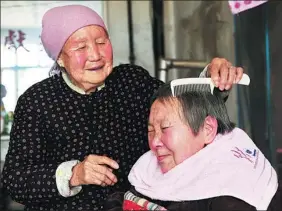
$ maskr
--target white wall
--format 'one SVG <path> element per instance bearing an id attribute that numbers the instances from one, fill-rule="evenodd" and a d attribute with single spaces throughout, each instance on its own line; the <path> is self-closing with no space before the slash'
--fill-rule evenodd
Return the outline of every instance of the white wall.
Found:
<path id="1" fill-rule="evenodd" d="M 136 64 L 140 65 L 147 69 L 154 76 L 154 65 L 152 43 L 151 22 L 150 13 L 150 1 L 132 1 L 133 26 L 134 36 L 134 51 L 136 59 Z M 114 51 L 114 64 L 127 63 L 129 62 L 129 45 L 128 30 L 127 7 L 127 1 L 106 1 L 104 2 L 106 9 L 106 14 L 104 14 L 109 30 Z"/>

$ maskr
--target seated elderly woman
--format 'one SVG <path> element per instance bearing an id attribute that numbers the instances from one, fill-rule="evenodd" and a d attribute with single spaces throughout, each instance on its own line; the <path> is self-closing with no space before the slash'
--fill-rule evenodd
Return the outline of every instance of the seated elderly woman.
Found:
<path id="1" fill-rule="evenodd" d="M 131 170 L 128 178 L 132 187 L 127 193 L 115 193 L 109 199 L 106 206 L 108 210 L 172 210 L 183 211 L 191 210 L 195 211 L 222 210 L 267 210 L 276 193 L 278 185 L 277 175 L 274 169 L 262 153 L 244 131 L 238 128 L 230 121 L 223 101 L 215 93 L 200 91 L 188 91 L 174 97 L 169 83 L 160 88 L 153 99 L 150 112 L 148 127 L 148 134 L 150 150 L 139 158 Z"/>

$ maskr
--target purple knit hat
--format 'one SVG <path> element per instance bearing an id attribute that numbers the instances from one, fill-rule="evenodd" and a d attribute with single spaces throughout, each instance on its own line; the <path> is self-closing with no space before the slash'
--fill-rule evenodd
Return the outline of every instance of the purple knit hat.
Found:
<path id="1" fill-rule="evenodd" d="M 65 6 L 55 7 L 47 11 L 44 15 L 42 21 L 42 28 L 41 37 L 42 43 L 49 57 L 56 61 L 65 43 L 70 36 L 76 31 L 81 28 L 85 26 L 92 25 L 97 25 L 103 27 L 107 31 L 106 27 L 102 19 L 96 12 L 89 8 L 85 6 L 79 5 L 69 5 Z"/>

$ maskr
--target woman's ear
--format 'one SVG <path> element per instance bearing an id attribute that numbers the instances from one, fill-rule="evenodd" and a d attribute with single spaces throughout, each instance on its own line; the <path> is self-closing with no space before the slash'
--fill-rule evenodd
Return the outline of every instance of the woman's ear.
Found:
<path id="1" fill-rule="evenodd" d="M 216 118 L 209 116 L 205 118 L 203 129 L 205 141 L 205 144 L 209 144 L 213 141 L 217 134 L 218 124 Z"/>
<path id="2" fill-rule="evenodd" d="M 57 62 L 60 67 L 64 67 L 64 63 L 61 57 L 61 55 L 57 60 Z"/>

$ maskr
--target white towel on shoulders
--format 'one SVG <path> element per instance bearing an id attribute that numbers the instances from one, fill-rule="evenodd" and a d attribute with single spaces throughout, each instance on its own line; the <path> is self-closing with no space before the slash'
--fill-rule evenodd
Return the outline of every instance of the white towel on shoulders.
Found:
<path id="1" fill-rule="evenodd" d="M 242 200 L 253 206 L 258 210 L 266 210 L 278 188 L 277 174 L 269 162 L 245 132 L 236 127 L 233 131 L 225 135 L 217 135 L 213 142 L 183 162 L 164 174 L 162 173 L 155 156 L 151 150 L 146 153 L 134 164 L 128 177 L 129 181 L 136 189 L 140 193 L 153 199 L 168 201 L 182 201 L 197 200 L 221 196 L 232 196 Z"/>

